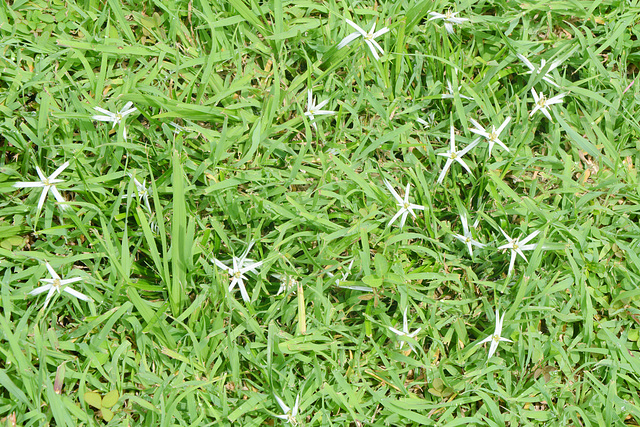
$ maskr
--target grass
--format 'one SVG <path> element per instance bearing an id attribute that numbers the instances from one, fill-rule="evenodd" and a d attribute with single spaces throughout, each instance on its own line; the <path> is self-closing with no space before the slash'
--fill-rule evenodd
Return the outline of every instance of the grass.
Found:
<path id="1" fill-rule="evenodd" d="M 0 249 L 0 419 L 3 425 L 41 426 L 116 425 L 275 425 L 283 423 L 276 395 L 290 408 L 300 395 L 298 422 L 302 425 L 637 425 L 640 421 L 640 291 L 640 196 L 638 184 L 640 105 L 640 3 L 636 1 L 399 1 L 323 2 L 231 0 L 227 2 L 139 0 L 17 0 L 0 3 Z M 495 146 L 490 159 L 484 141 L 464 156 L 472 174 L 454 162 L 441 185 L 436 185 L 453 126 L 458 150 L 475 140 L 469 117 L 487 127 L 500 125 L 507 116 L 513 118 L 500 137 L 511 151 Z M 251 301 L 245 301 L 213 261 L 239 258 L 251 240 L 256 242 L 247 257 L 264 263 L 244 281 Z M 15 181 L 37 181 L 36 165 L 48 176 L 65 161 L 71 162 L 56 185 L 71 208 L 63 211 L 50 193 L 41 212 L 36 209 L 42 189 L 14 189 Z M 28 295 L 48 276 L 47 261 L 62 278 L 81 277 L 72 287 L 93 299 L 89 303 L 58 293 L 44 311 L 44 297 Z M 386 53 L 376 62 L 361 37 L 339 51 L 336 44 L 353 31 L 346 18 L 365 28 L 391 29 L 377 40 Z M 386 178 L 401 196 L 410 184 L 410 202 L 426 207 L 402 227 L 386 225 L 399 208 L 384 184 Z M 511 251 L 497 249 L 507 243 L 500 229 L 515 238 L 541 231 L 508 275 Z M 117 126 L 92 120 L 96 106 L 115 112 L 131 101 L 138 110 Z M 550 97 L 566 92 L 563 102 L 550 107 L 551 121 L 533 110 L 532 88 Z M 488 345 L 476 345 L 494 331 L 496 308 L 506 317 L 497 353 L 487 361 Z M 561 59 L 563 64 L 549 73 L 558 89 L 527 69 L 515 54 L 525 55 L 535 66 Z M 336 115 L 317 117 L 317 131 L 306 116 L 307 88 Z M 470 254 L 453 235 L 462 233 L 460 214 L 468 215 L 472 236 L 487 246 Z M 469 20 L 447 34 L 442 20 L 429 20 L 431 11 L 444 12 L 450 8 Z M 409 332 L 422 328 L 409 347 L 389 327 L 401 330 L 406 307 Z M 139 196 L 133 177 L 148 187 L 150 210 Z M 273 275 L 293 278 L 293 288 L 278 295 L 281 280 Z M 454 98 L 442 99 L 450 80 Z M 367 293 L 345 287 L 372 287 Z"/>

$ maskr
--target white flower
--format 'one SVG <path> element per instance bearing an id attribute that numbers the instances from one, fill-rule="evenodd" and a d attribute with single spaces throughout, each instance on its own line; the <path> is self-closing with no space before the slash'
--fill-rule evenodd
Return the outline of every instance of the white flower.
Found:
<path id="1" fill-rule="evenodd" d="M 549 120 L 553 120 L 548 111 L 548 107 L 551 105 L 561 103 L 565 93 L 560 94 L 548 99 L 544 95 L 542 92 L 538 94 L 533 87 L 531 90 L 534 98 L 535 103 L 535 107 L 530 113 L 530 118 L 536 111 L 540 110 Z"/>
<path id="2" fill-rule="evenodd" d="M 496 324 L 495 328 L 494 333 L 486 338 L 477 344 L 482 344 L 490 341 L 491 342 L 489 351 L 488 356 L 488 360 L 492 357 L 496 351 L 500 341 L 513 342 L 512 340 L 502 337 L 501 338 L 502 325 L 503 327 L 504 313 L 501 318 L 497 309 L 496 310 Z"/>
<path id="3" fill-rule="evenodd" d="M 474 133 L 485 137 L 489 145 L 489 158 L 491 155 L 491 153 L 494 143 L 496 143 L 502 147 L 507 151 L 510 151 L 506 145 L 498 138 L 500 134 L 511 120 L 511 117 L 507 117 L 497 130 L 492 124 L 492 132 L 487 132 L 485 128 L 481 126 L 478 122 L 471 118 L 470 117 L 470 122 L 477 128 L 470 128 L 469 130 Z"/>
<path id="4" fill-rule="evenodd" d="M 427 128 L 428 128 L 432 127 L 435 122 L 435 112 L 431 112 L 426 116 L 426 120 L 421 118 L 416 118 L 416 121 L 421 124 Z"/>
<path id="5" fill-rule="evenodd" d="M 526 261 L 528 262 L 527 258 L 522 251 L 527 250 L 534 250 L 538 244 L 531 244 L 527 245 L 527 243 L 539 234 L 540 230 L 535 231 L 521 241 L 517 238 L 512 240 L 500 226 L 501 231 L 505 237 L 507 239 L 508 243 L 497 248 L 500 249 L 511 249 L 511 256 L 509 268 L 508 275 L 510 275 L 513 269 L 516 257 L 519 255 Z"/>
<path id="6" fill-rule="evenodd" d="M 451 83 L 448 79 L 447 82 L 448 93 L 443 93 L 441 96 L 442 99 L 454 99 L 455 97 L 453 88 Z M 462 86 L 458 86 L 457 91 L 460 98 L 469 99 L 467 100 L 472 100 L 473 98 L 459 94 L 461 87 Z"/>
<path id="7" fill-rule="evenodd" d="M 342 274 L 342 278 L 336 278 L 335 281 L 336 286 L 344 289 L 348 289 L 361 291 L 368 292 L 372 292 L 373 290 L 371 287 L 361 286 L 340 285 L 342 281 L 347 281 L 349 275 L 350 275 L 354 260 L 352 260 L 349 265 Z M 328 277 L 335 277 L 333 273 L 327 272 Z"/>
<path id="8" fill-rule="evenodd" d="M 299 407 L 299 395 L 297 395 L 295 404 L 293 408 L 289 408 L 277 395 L 273 395 L 284 413 L 281 415 L 276 415 L 276 417 L 282 419 L 287 423 L 294 425 L 294 426 L 298 424 L 296 417 L 298 413 Z"/>
<path id="9" fill-rule="evenodd" d="M 403 337 L 402 336 L 414 339 L 419 332 L 420 332 L 421 328 L 419 328 L 413 332 L 409 333 L 407 317 L 407 308 L 405 308 L 403 314 L 403 329 L 404 330 L 400 331 L 392 327 L 389 327 L 390 330 L 399 336 Z M 415 352 L 415 348 L 411 342 L 407 342 L 411 350 Z M 401 350 L 405 341 L 400 341 L 400 348 Z"/>
<path id="10" fill-rule="evenodd" d="M 540 67 L 535 67 L 527 58 L 520 54 L 517 54 L 517 56 L 525 65 L 530 70 L 525 74 L 531 74 L 533 73 L 540 74 L 546 65 L 546 61 L 542 58 Z M 557 85 L 548 74 L 562 64 L 563 61 L 557 60 L 552 62 L 543 77 L 543 80 L 553 85 L 554 86 L 558 87 L 558 83 Z"/>
<path id="11" fill-rule="evenodd" d="M 389 190 L 395 199 L 400 209 L 392 218 L 386 226 L 390 226 L 397 218 L 401 216 L 400 227 L 402 229 L 405 223 L 407 216 L 410 213 L 415 219 L 416 216 L 412 209 L 424 210 L 424 206 L 409 203 L 409 197 L 410 183 L 408 183 L 405 192 L 405 196 L 404 201 L 397 193 L 389 182 L 385 178 L 384 182 L 386 186 Z"/>
<path id="12" fill-rule="evenodd" d="M 124 117 L 138 110 L 136 107 L 131 108 L 133 104 L 132 102 L 127 102 L 123 108 L 119 112 L 115 113 L 109 111 L 99 107 L 94 107 L 95 110 L 104 114 L 105 115 L 96 115 L 92 116 L 92 119 L 95 120 L 107 122 L 112 122 L 112 128 L 113 128 L 122 121 Z M 123 125 L 123 139 L 126 140 L 127 135 L 125 127 Z"/>
<path id="13" fill-rule="evenodd" d="M 290 293 L 295 293 L 298 286 L 298 282 L 293 275 L 284 274 L 286 275 L 274 274 L 273 276 L 282 281 L 281 282 L 280 287 L 276 295 L 277 296 L 283 293 L 289 294 Z"/>
<path id="14" fill-rule="evenodd" d="M 13 184 L 13 187 L 18 188 L 43 188 L 37 207 L 39 212 L 41 210 L 44 204 L 47 194 L 50 188 L 55 198 L 62 205 L 60 205 L 63 210 L 67 208 L 66 202 L 54 184 L 60 183 L 65 181 L 56 178 L 65 168 L 69 166 L 69 162 L 67 161 L 53 172 L 49 177 L 45 177 L 39 166 L 36 166 L 36 171 L 41 181 L 29 182 L 17 182 Z"/>
<path id="15" fill-rule="evenodd" d="M 252 260 L 247 258 L 248 253 L 255 242 L 251 241 L 239 259 L 234 256 L 232 262 L 233 267 L 229 267 L 222 263 L 222 262 L 215 258 L 213 260 L 216 266 L 228 273 L 231 280 L 228 290 L 231 291 L 237 283 L 240 290 L 243 300 L 249 302 L 250 298 L 246 290 L 244 282 L 248 278 L 243 274 L 250 272 L 257 274 L 257 268 L 263 264 L 263 261 L 255 262 Z"/>
<path id="16" fill-rule="evenodd" d="M 374 32 L 377 23 L 374 22 L 371 30 L 367 33 L 360 27 L 349 19 L 345 19 L 347 23 L 357 31 L 346 36 L 338 45 L 336 49 L 340 49 L 347 45 L 352 41 L 361 36 L 364 38 L 365 42 L 368 46 L 376 60 L 379 60 L 379 56 L 377 52 L 378 50 L 381 55 L 385 54 L 382 48 L 374 39 L 388 32 L 390 30 L 386 27 Z"/>
<path id="17" fill-rule="evenodd" d="M 151 189 L 147 189 L 145 185 L 146 179 L 141 183 L 132 175 L 128 174 L 134 181 L 136 188 L 138 196 L 138 200 L 141 201 L 144 199 L 145 205 L 150 215 L 152 212 L 149 202 L 149 196 L 151 193 Z"/>
<path id="18" fill-rule="evenodd" d="M 443 14 L 436 12 L 431 12 L 429 13 L 432 17 L 428 20 L 443 19 L 445 27 L 448 33 L 452 34 L 454 31 L 453 24 L 461 24 L 464 22 L 470 20 L 467 18 L 461 18 L 454 16 L 460 12 L 453 12 L 449 9 L 445 14 Z"/>
<path id="19" fill-rule="evenodd" d="M 456 151 L 455 140 L 454 128 L 455 127 L 451 126 L 450 137 L 450 150 L 445 153 L 437 153 L 437 155 L 447 157 L 447 160 L 439 176 L 437 183 L 440 184 L 443 180 L 446 173 L 454 161 L 458 162 L 462 166 L 471 174 L 471 171 L 467 164 L 466 164 L 462 158 L 467 152 L 477 145 L 478 141 L 473 142 L 466 147 L 460 151 Z"/>
<path id="20" fill-rule="evenodd" d="M 308 117 L 310 121 L 313 121 L 316 115 L 330 115 L 335 114 L 335 111 L 327 110 L 320 109 L 324 106 L 330 101 L 326 100 L 316 105 L 313 96 L 311 88 L 308 91 L 308 98 L 307 111 L 303 113 Z M 315 122 L 312 122 L 312 124 L 317 130 L 317 126 Z"/>
<path id="21" fill-rule="evenodd" d="M 81 293 L 71 288 L 67 285 L 82 280 L 81 276 L 62 280 L 47 261 L 46 266 L 52 277 L 51 279 L 41 279 L 41 281 L 46 283 L 48 283 L 29 292 L 29 295 L 38 295 L 48 291 L 43 310 L 47 307 L 53 295 L 56 291 L 60 294 L 63 291 L 79 299 L 86 301 L 90 301 L 92 299 Z"/>
<path id="22" fill-rule="evenodd" d="M 467 245 L 470 254 L 473 258 L 472 245 L 481 248 L 487 246 L 473 239 L 471 234 L 469 230 L 466 216 L 463 213 L 460 217 L 462 223 L 463 229 L 463 235 L 455 234 L 454 237 Z M 476 226 L 477 222 L 473 225 Z"/>

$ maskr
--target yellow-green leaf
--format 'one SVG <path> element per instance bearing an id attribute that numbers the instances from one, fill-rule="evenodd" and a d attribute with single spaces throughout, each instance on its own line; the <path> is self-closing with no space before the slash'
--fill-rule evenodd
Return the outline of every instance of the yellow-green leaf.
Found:
<path id="1" fill-rule="evenodd" d="M 98 409 L 101 409 L 102 405 L 102 401 L 101 397 L 98 393 L 94 392 L 88 392 L 84 394 L 84 398 L 85 402 L 94 407 Z"/>
<path id="2" fill-rule="evenodd" d="M 101 413 L 102 411 L 102 417 L 105 421 L 109 422 L 114 416 L 114 414 L 111 410 L 106 408 L 102 408 Z"/>
<path id="3" fill-rule="evenodd" d="M 102 407 L 105 408 L 110 408 L 116 404 L 119 398 L 119 394 L 117 390 L 114 389 L 106 394 L 103 398 L 102 401 Z"/>

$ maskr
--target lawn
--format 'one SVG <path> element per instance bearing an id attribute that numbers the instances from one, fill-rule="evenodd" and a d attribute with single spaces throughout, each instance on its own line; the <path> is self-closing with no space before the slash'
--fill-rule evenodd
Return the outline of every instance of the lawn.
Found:
<path id="1" fill-rule="evenodd" d="M 601 1 L 277 0 L 7 0 L 0 3 L 0 424 L 10 426 L 157 426 L 284 425 L 327 426 L 510 425 L 606 426 L 640 424 L 640 188 L 640 0 Z"/>

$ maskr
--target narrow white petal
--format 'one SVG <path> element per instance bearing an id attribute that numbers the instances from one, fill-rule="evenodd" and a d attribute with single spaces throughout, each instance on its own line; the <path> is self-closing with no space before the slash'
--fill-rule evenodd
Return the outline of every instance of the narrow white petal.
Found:
<path id="1" fill-rule="evenodd" d="M 330 100 L 326 100 L 324 101 L 323 101 L 319 104 L 315 106 L 316 114 L 318 114 L 318 112 L 316 112 L 326 105 L 329 101 Z"/>
<path id="2" fill-rule="evenodd" d="M 471 257 L 473 257 L 473 251 L 471 243 L 471 241 L 466 241 L 466 244 Z"/>
<path id="3" fill-rule="evenodd" d="M 364 37 L 368 36 L 367 35 L 367 33 L 360 27 L 352 21 L 348 19 L 346 19 L 346 22 L 351 26 L 359 33 Z M 374 25 L 375 27 L 375 22 Z"/>
<path id="4" fill-rule="evenodd" d="M 501 133 L 511 120 L 511 117 L 507 117 L 496 131 L 496 135 L 500 135 Z"/>
<path id="5" fill-rule="evenodd" d="M 238 286 L 240 290 L 242 297 L 245 302 L 249 302 L 250 300 L 249 294 L 247 292 L 243 281 L 241 280 L 238 281 Z"/>
<path id="6" fill-rule="evenodd" d="M 520 244 L 525 244 L 537 236 L 540 232 L 540 230 L 536 230 L 520 242 Z"/>
<path id="7" fill-rule="evenodd" d="M 499 228 L 500 230 L 506 239 L 510 242 L 513 240 L 507 235 L 507 234 L 500 226 Z"/>
<path id="8" fill-rule="evenodd" d="M 450 167 L 450 166 L 453 161 L 450 157 L 446 162 L 439 176 L 437 183 L 440 184 L 441 184 L 443 180 L 445 175 Z"/>
<path id="9" fill-rule="evenodd" d="M 521 248 L 519 248 L 514 250 L 515 252 L 516 253 L 522 257 L 525 261 L 525 262 L 529 262 L 528 261 L 526 257 L 522 251 Z"/>
<path id="10" fill-rule="evenodd" d="M 516 257 L 516 252 L 513 250 L 512 249 L 510 262 L 509 266 L 508 275 L 510 275 L 513 270 Z"/>
<path id="11" fill-rule="evenodd" d="M 532 63 L 525 57 L 523 55 L 519 54 L 515 55 L 524 63 L 526 67 L 530 69 L 531 71 L 535 71 L 536 70 Z"/>
<path id="12" fill-rule="evenodd" d="M 115 115 L 115 114 L 105 109 L 96 106 L 94 109 L 95 110 L 104 114 L 109 118 L 113 118 Z"/>
<path id="13" fill-rule="evenodd" d="M 494 341 L 496 340 L 491 340 L 490 349 L 488 355 L 488 359 L 489 359 L 494 355 L 496 351 L 498 346 L 498 342 Z"/>
<path id="14" fill-rule="evenodd" d="M 91 117 L 94 120 L 106 122 L 114 122 L 115 120 L 115 118 L 114 117 L 106 116 L 95 115 Z"/>
<path id="15" fill-rule="evenodd" d="M 342 41 L 338 44 L 337 49 L 341 49 L 350 43 L 357 38 L 361 36 L 361 34 L 357 32 L 354 32 L 345 37 Z"/>
<path id="16" fill-rule="evenodd" d="M 83 279 L 82 277 L 72 277 L 74 278 L 70 278 L 62 280 L 60 282 L 61 285 L 67 285 L 80 281 L 84 280 Z"/>
<path id="17" fill-rule="evenodd" d="M 287 414 L 290 410 L 290 408 L 276 395 L 274 395 L 275 398 L 277 402 L 281 408 L 284 413 Z"/>
<path id="18" fill-rule="evenodd" d="M 43 310 L 45 310 L 54 294 L 56 290 L 56 288 L 52 287 L 51 288 L 49 291 L 45 300 L 45 303 L 42 309 Z"/>
<path id="19" fill-rule="evenodd" d="M 46 178 L 44 174 L 40 168 L 40 167 L 36 165 L 36 170 L 39 177 L 41 181 L 45 181 Z"/>
<path id="20" fill-rule="evenodd" d="M 450 152 L 454 152 L 456 151 L 455 146 L 455 137 L 454 128 L 452 125 L 450 128 Z"/>
<path id="21" fill-rule="evenodd" d="M 217 267 L 227 272 L 231 272 L 232 270 L 231 268 L 227 266 L 217 259 L 213 257 L 213 261 Z"/>
<path id="22" fill-rule="evenodd" d="M 55 199 L 61 204 L 60 206 L 63 210 L 69 207 L 66 203 L 67 202 L 62 196 L 55 186 L 51 186 L 51 191 L 54 196 Z"/>
<path id="23" fill-rule="evenodd" d="M 465 241 L 466 243 L 466 237 L 462 235 L 458 234 L 454 234 L 453 237 L 464 243 Z"/>
<path id="24" fill-rule="evenodd" d="M 461 213 L 460 217 L 463 229 L 464 234 L 465 236 L 469 234 L 469 232 L 467 220 L 466 215 L 462 214 Z"/>
<path id="25" fill-rule="evenodd" d="M 51 284 L 47 284 L 34 289 L 27 294 L 34 296 L 35 296 L 45 292 L 52 288 L 52 286 Z"/>
<path id="26" fill-rule="evenodd" d="M 469 120 L 472 124 L 472 125 L 476 127 L 478 131 L 481 131 L 486 133 L 485 130 L 486 129 L 477 122 L 477 121 L 472 118 L 469 118 Z M 471 129 L 469 129 L 473 132 L 475 130 Z"/>
<path id="27" fill-rule="evenodd" d="M 37 209 L 38 209 L 39 212 L 42 208 L 44 204 L 47 195 L 48 189 L 49 191 L 50 186 L 44 186 L 39 200 Z"/>
<path id="28" fill-rule="evenodd" d="M 335 111 L 327 110 L 316 110 L 315 113 L 317 115 L 331 115 L 336 113 Z"/>
<path id="29" fill-rule="evenodd" d="M 387 225 L 387 227 L 391 225 L 398 217 L 404 213 L 404 209 L 400 209 L 392 218 Z M 402 228 L 401 226 L 400 228 Z"/>
<path id="30" fill-rule="evenodd" d="M 124 117 L 138 110 L 137 109 L 138 108 L 134 108 L 136 107 L 129 109 L 120 113 L 122 117 Z"/>
<path id="31" fill-rule="evenodd" d="M 53 180 L 54 179 L 65 169 L 69 166 L 69 162 L 67 161 L 64 163 L 58 168 L 49 176 L 49 180 Z"/>
<path id="32" fill-rule="evenodd" d="M 469 174 L 472 174 L 472 172 L 471 170 L 464 160 L 460 157 L 456 157 L 456 159 L 455 159 L 460 165 L 464 167 Z"/>
<path id="33" fill-rule="evenodd" d="M 255 272 L 256 269 L 262 265 L 264 261 L 260 261 L 258 262 L 252 263 L 248 265 L 241 268 L 240 269 L 239 271 L 243 274 L 249 271 Z"/>
<path id="34" fill-rule="evenodd" d="M 390 31 L 389 28 L 385 27 L 375 32 L 372 36 L 372 38 L 377 38 L 382 35 Z"/>
<path id="35" fill-rule="evenodd" d="M 369 40 L 365 40 L 366 43 L 373 55 L 376 60 L 379 60 L 380 58 L 377 52 L 376 53 L 376 48 L 374 44 Z"/>
<path id="36" fill-rule="evenodd" d="M 296 401 L 293 408 L 291 413 L 293 417 L 296 417 L 298 412 L 299 406 L 299 393 L 296 397 Z"/>
<path id="37" fill-rule="evenodd" d="M 370 40 L 369 42 L 371 43 L 377 48 L 381 55 L 384 55 L 384 51 L 382 47 L 381 47 L 379 43 L 374 40 Z"/>
<path id="38" fill-rule="evenodd" d="M 17 182 L 13 184 L 14 189 L 15 188 L 36 188 L 36 187 L 40 188 L 45 186 L 46 185 L 42 182 Z"/>
<path id="39" fill-rule="evenodd" d="M 532 117 L 534 113 L 540 109 L 540 106 L 537 104 L 536 103 L 534 109 L 530 112 L 529 117 Z"/>
<path id="40" fill-rule="evenodd" d="M 313 101 L 312 89 L 308 89 L 308 96 L 307 109 L 310 110 L 314 108 Z"/>
<path id="41" fill-rule="evenodd" d="M 403 203 L 403 200 L 395 190 L 391 184 L 385 179 L 384 180 L 385 185 L 399 204 Z"/>
<path id="42" fill-rule="evenodd" d="M 541 94 L 540 92 L 540 97 L 538 95 L 534 88 L 531 88 L 531 91 L 535 101 L 537 103 L 539 100 L 541 96 L 543 96 L 542 92 Z"/>
<path id="43" fill-rule="evenodd" d="M 404 210 L 400 223 L 400 229 L 402 230 L 406 221 L 407 215 L 408 215 L 408 211 L 406 210 Z"/>
<path id="44" fill-rule="evenodd" d="M 405 334 L 405 333 L 398 330 L 392 327 L 389 327 L 390 330 L 396 334 L 400 336 L 404 336 Z"/>
<path id="45" fill-rule="evenodd" d="M 476 344 L 477 345 L 483 344 L 492 340 L 492 335 L 490 335 L 484 339 Z"/>
<path id="46" fill-rule="evenodd" d="M 67 287 L 63 289 L 63 291 L 79 299 L 86 301 L 90 301 L 92 299 L 80 292 L 68 287 Z"/>

